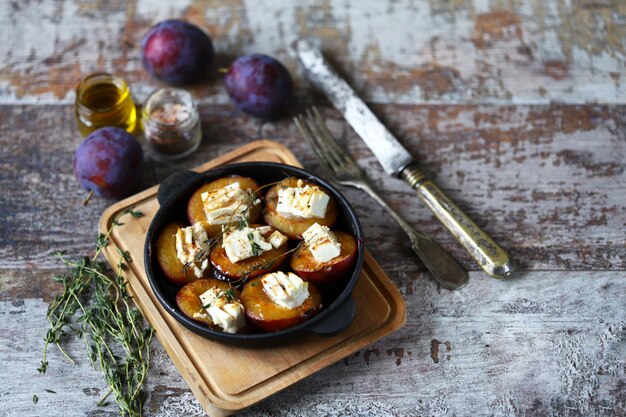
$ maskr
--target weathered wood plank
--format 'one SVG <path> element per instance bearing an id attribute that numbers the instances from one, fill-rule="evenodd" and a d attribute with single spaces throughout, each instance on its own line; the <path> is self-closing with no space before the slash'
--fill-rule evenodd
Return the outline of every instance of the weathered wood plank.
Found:
<path id="1" fill-rule="evenodd" d="M 376 110 L 443 187 L 473 218 L 514 254 L 523 269 L 594 269 L 617 270 L 626 268 L 626 250 L 623 231 L 626 224 L 626 200 L 624 194 L 626 154 L 626 106 L 521 106 L 376 106 Z M 93 248 L 97 219 L 108 201 L 95 199 L 86 207 L 79 205 L 85 195 L 72 175 L 72 154 L 80 139 L 75 131 L 71 106 L 2 106 L 0 110 L 0 186 L 2 193 L 0 216 L 0 268 L 55 268 L 50 252 L 62 249 L 79 256 Z M 256 138 L 267 137 L 285 144 L 312 170 L 322 172 L 312 153 L 288 118 L 261 127 L 249 117 L 233 112 L 230 106 L 205 105 L 201 108 L 205 137 L 199 151 L 190 158 L 176 165 L 148 164 L 142 180 L 144 187 L 156 183 L 173 170 L 193 167 Z M 476 268 L 471 260 L 425 208 L 402 181 L 386 177 L 370 152 L 334 110 L 325 109 L 331 131 L 344 140 L 377 185 L 412 223 L 435 238 L 467 267 Z M 359 191 L 346 189 L 346 193 L 359 213 L 371 251 L 385 270 L 411 272 L 423 269 L 414 256 L 402 230 L 391 222 L 380 222 L 387 216 Z"/>
<path id="2" fill-rule="evenodd" d="M 626 400 L 624 387 L 626 355 L 626 283 L 623 272 L 556 272 L 531 272 L 516 280 L 494 281 L 477 272 L 472 274 L 469 285 L 459 292 L 438 291 L 426 274 L 393 272 L 391 277 L 402 290 L 408 306 L 408 324 L 396 333 L 240 414 L 244 416 L 372 415 L 391 416 L 501 415 L 512 416 L 623 416 Z M 49 372 L 43 376 L 37 374 L 42 338 L 46 328 L 47 291 L 50 271 L 0 271 L 0 350 L 0 381 L 29 381 L 16 384 L 0 383 L 0 416 L 116 415 L 114 405 L 99 410 L 94 404 L 105 390 L 98 371 L 90 369 L 80 342 L 66 347 L 78 361 L 78 366 L 69 366 L 56 349 L 51 349 Z M 160 346 L 155 342 L 149 379 L 148 414 L 156 416 L 202 416 L 200 408 Z M 38 404 L 32 405 L 32 394 L 39 396 Z M 21 288 L 18 300 L 14 288 Z"/>
<path id="3" fill-rule="evenodd" d="M 130 81 L 136 94 L 143 97 L 158 84 L 149 80 L 142 68 L 137 45 L 143 34 L 153 24 L 166 18 L 181 17 L 200 25 L 213 37 L 218 55 L 217 66 L 227 65 L 234 56 L 254 52 L 270 53 L 283 60 L 295 76 L 297 72 L 296 60 L 290 55 L 290 43 L 299 36 L 315 37 L 367 99 L 381 103 L 504 103 L 533 104 L 555 102 L 578 103 L 624 103 L 626 99 L 626 3 L 620 0 L 546 1 L 523 0 L 503 2 L 498 0 L 412 1 L 349 0 L 341 2 L 326 0 L 289 1 L 257 0 L 252 1 L 196 0 L 186 2 L 163 0 L 157 2 L 46 0 L 33 5 L 27 2 L 10 1 L 0 3 L 0 30 L 5 40 L 0 46 L 0 103 L 71 103 L 76 82 L 89 73 L 102 70 L 116 72 Z M 195 89 L 204 102 L 225 103 L 228 99 L 215 71 L 204 84 Z M 299 76 L 298 84 L 307 85 Z"/>

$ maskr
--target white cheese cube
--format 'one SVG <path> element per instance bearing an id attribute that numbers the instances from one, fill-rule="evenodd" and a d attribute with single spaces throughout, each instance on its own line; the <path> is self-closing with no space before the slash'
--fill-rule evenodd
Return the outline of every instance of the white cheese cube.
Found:
<path id="1" fill-rule="evenodd" d="M 222 246 L 225 250 L 227 256 L 231 262 L 235 263 L 241 260 L 260 255 L 261 253 L 272 249 L 272 245 L 263 238 L 259 230 L 262 228 L 253 229 L 255 228 L 243 227 L 245 228 L 238 229 L 238 228 L 223 236 Z"/>
<path id="2" fill-rule="evenodd" d="M 213 287 L 200 295 L 200 297 L 203 307 L 201 311 L 194 314 L 194 317 L 201 317 L 209 320 L 214 324 L 218 326 L 228 333 L 235 333 L 240 329 L 245 326 L 245 322 L 244 307 L 239 301 L 230 299 L 230 297 L 217 287 Z"/>
<path id="3" fill-rule="evenodd" d="M 218 225 L 232 223 L 242 219 L 248 218 L 253 193 L 251 189 L 243 190 L 238 181 L 222 188 L 201 194 L 204 211 L 208 223 L 212 225 Z"/>
<path id="4" fill-rule="evenodd" d="M 278 248 L 287 242 L 288 238 L 283 234 L 280 231 L 276 230 L 269 236 L 267 240 L 271 244 L 273 248 L 277 249 Z"/>
<path id="5" fill-rule="evenodd" d="M 323 263 L 328 262 L 341 254 L 341 246 L 333 232 L 328 227 L 315 223 L 305 231 L 302 235 L 307 246 L 316 261 Z"/>
<path id="6" fill-rule="evenodd" d="M 208 306 L 215 302 L 219 304 L 220 302 L 220 297 L 224 298 L 221 290 L 216 286 L 211 288 L 199 296 L 203 307 Z M 223 300 L 220 305 L 224 304 Z"/>
<path id="7" fill-rule="evenodd" d="M 278 202 L 275 210 L 284 217 L 296 216 L 306 218 L 314 218 L 312 217 L 322 218 L 325 216 L 327 207 L 330 200 L 329 196 L 316 186 L 305 185 L 304 187 L 286 188 L 278 190 Z"/>
<path id="8" fill-rule="evenodd" d="M 260 226 L 255 228 L 261 235 L 266 235 L 270 233 L 271 233 L 273 228 L 270 226 Z"/>
<path id="9" fill-rule="evenodd" d="M 177 257 L 183 264 L 190 265 L 195 275 L 199 278 L 203 276 L 204 270 L 208 267 L 209 243 L 208 235 L 199 221 L 192 226 L 178 229 L 176 235 L 176 245 Z"/>
<path id="10" fill-rule="evenodd" d="M 309 296 L 308 284 L 295 274 L 290 272 L 286 273 L 280 271 L 268 274 L 261 278 L 261 282 L 264 290 L 274 303 L 284 308 L 293 309 L 301 306 Z"/>
<path id="11" fill-rule="evenodd" d="M 211 306 L 206 310 L 214 324 L 222 328 L 226 333 L 235 333 L 240 329 L 245 326 L 244 306 L 239 302 L 227 303 L 221 308 Z"/>

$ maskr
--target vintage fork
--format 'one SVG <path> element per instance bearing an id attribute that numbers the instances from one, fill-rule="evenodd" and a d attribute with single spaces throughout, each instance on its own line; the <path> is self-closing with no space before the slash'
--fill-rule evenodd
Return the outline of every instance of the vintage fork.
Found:
<path id="1" fill-rule="evenodd" d="M 468 277 L 467 272 L 445 251 L 435 242 L 427 236 L 414 229 L 397 211 L 387 204 L 370 183 L 362 170 L 348 152 L 339 145 L 328 129 L 324 121 L 315 107 L 294 118 L 295 123 L 305 139 L 311 146 L 318 157 L 337 183 L 363 190 L 372 198 L 382 206 L 401 227 L 409 237 L 414 251 L 426 266 L 442 287 L 452 290 L 460 288 L 467 283 Z"/>

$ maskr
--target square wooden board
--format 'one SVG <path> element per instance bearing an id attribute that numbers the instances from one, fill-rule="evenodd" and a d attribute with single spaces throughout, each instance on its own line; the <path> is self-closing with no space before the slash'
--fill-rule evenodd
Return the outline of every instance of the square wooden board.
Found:
<path id="1" fill-rule="evenodd" d="M 290 343 L 264 348 L 247 348 L 235 347 L 208 340 L 186 329 L 164 310 L 152 292 L 143 264 L 144 242 L 149 225 L 159 207 L 156 197 L 157 185 L 107 208 L 100 219 L 100 232 L 105 233 L 118 213 L 129 207 L 134 207 L 145 215 L 141 219 L 126 218 L 123 226 L 115 228 L 111 235 L 111 244 L 104 251 L 105 256 L 114 269 L 120 258 L 116 247 L 129 252 L 134 261 L 125 274 L 135 302 L 155 331 L 158 338 L 196 397 L 210 416 L 226 416 L 251 405 L 370 344 L 401 327 L 405 321 L 405 304 L 397 289 L 367 251 L 361 276 L 353 292 L 357 308 L 355 320 L 347 330 L 334 337 L 306 335 Z M 200 172 L 228 163 L 259 161 L 277 162 L 301 167 L 300 163 L 288 149 L 274 141 L 262 140 L 248 144 L 194 169 Z"/>

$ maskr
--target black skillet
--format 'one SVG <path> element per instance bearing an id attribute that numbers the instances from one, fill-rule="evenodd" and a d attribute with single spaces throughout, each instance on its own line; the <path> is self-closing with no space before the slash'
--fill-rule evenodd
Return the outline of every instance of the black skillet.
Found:
<path id="1" fill-rule="evenodd" d="M 265 162 L 253 162 L 228 165 L 200 173 L 188 171 L 175 174 L 169 177 L 161 184 L 157 196 L 160 206 L 148 229 L 144 251 L 144 259 L 147 276 L 153 291 L 159 301 L 169 314 L 191 331 L 210 339 L 240 346 L 264 346 L 287 342 L 302 334 L 311 333 L 324 336 L 332 336 L 345 330 L 353 321 L 357 307 L 351 295 L 361 271 L 364 254 L 362 231 L 359 221 L 349 202 L 329 183 L 315 175 L 302 169 L 282 164 Z M 354 236 L 358 241 L 357 258 L 351 276 L 344 280 L 340 287 L 334 289 L 334 298 L 327 301 L 323 311 L 309 320 L 296 326 L 281 331 L 270 333 L 231 334 L 218 331 L 187 318 L 177 307 L 175 298 L 178 288 L 169 284 L 162 273 L 155 255 L 155 245 L 161 230 L 166 224 L 176 221 L 187 223 L 186 211 L 187 203 L 192 194 L 202 185 L 222 177 L 233 175 L 247 176 L 253 178 L 261 185 L 277 182 L 289 176 L 310 180 L 326 188 L 337 203 L 339 211 L 338 219 L 333 229 L 346 231 Z"/>

